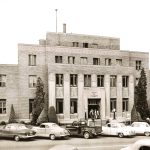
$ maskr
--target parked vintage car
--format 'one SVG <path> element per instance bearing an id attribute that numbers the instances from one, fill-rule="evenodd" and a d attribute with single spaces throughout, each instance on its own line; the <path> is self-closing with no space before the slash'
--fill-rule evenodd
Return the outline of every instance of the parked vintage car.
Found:
<path id="1" fill-rule="evenodd" d="M 121 149 L 122 150 L 150 150 L 150 139 L 141 139 L 132 144 L 126 147 Z"/>
<path id="2" fill-rule="evenodd" d="M 117 136 L 121 138 L 125 136 L 134 136 L 135 135 L 135 131 L 130 127 L 129 126 L 125 126 L 125 124 L 123 123 L 119 123 L 115 122 L 117 123 L 108 123 L 104 126 L 102 128 L 102 135 L 106 135 Z"/>
<path id="3" fill-rule="evenodd" d="M 36 132 L 38 137 L 48 137 L 52 140 L 56 139 L 54 138 L 64 137 L 68 137 L 70 134 L 67 130 L 61 127 L 55 123 L 43 123 L 38 127 L 33 127 L 33 128 Z"/>
<path id="4" fill-rule="evenodd" d="M 138 135 L 141 135 L 150 136 L 150 125 L 146 122 L 133 122 L 131 125 L 131 127 L 136 131 L 134 132 Z"/>
<path id="5" fill-rule="evenodd" d="M 21 139 L 25 139 L 34 137 L 36 133 L 34 130 L 28 128 L 26 125 L 18 123 L 10 123 L 12 124 L 8 124 L 0 127 L 0 137 L 3 137 L 14 138 L 15 141 L 19 141 Z"/>
<path id="6" fill-rule="evenodd" d="M 89 120 L 87 121 L 74 121 L 71 125 L 67 125 L 66 128 L 66 129 L 70 131 L 70 135 L 75 136 L 82 136 L 86 139 L 88 139 L 92 137 L 94 137 L 100 134 L 102 130 L 101 121 L 100 122 L 95 120 L 96 121 Z"/>

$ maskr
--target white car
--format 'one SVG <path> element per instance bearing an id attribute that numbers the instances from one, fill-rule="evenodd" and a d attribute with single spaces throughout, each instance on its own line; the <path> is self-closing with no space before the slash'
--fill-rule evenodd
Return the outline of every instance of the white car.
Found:
<path id="1" fill-rule="evenodd" d="M 139 140 L 125 148 L 119 149 L 122 150 L 150 150 L 150 139 L 141 139 Z"/>
<path id="2" fill-rule="evenodd" d="M 136 134 L 138 135 L 142 135 L 149 136 L 150 134 L 150 125 L 146 122 L 133 122 L 131 125 L 132 128 L 134 129 Z"/>
<path id="3" fill-rule="evenodd" d="M 35 134 L 39 137 L 48 137 L 52 140 L 53 140 L 57 137 L 67 137 L 71 134 L 68 132 L 69 131 L 59 126 L 55 123 L 43 123 L 38 127 L 33 127 L 33 128 L 36 132 L 38 134 Z"/>
<path id="4" fill-rule="evenodd" d="M 135 135 L 135 131 L 130 127 L 124 125 L 126 124 L 120 123 L 107 123 L 106 125 L 102 127 L 102 135 L 106 135 L 117 136 L 121 138 L 125 136 L 134 136 Z"/>

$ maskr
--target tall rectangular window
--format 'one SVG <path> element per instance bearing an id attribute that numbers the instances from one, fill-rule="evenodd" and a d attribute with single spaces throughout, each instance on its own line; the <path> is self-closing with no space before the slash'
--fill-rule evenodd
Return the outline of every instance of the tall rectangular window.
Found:
<path id="1" fill-rule="evenodd" d="M 75 64 L 75 57 L 73 56 L 68 56 L 68 64 Z"/>
<path id="2" fill-rule="evenodd" d="M 77 42 L 73 42 L 73 47 L 78 47 L 79 45 L 79 43 Z"/>
<path id="3" fill-rule="evenodd" d="M 88 48 L 88 43 L 83 43 L 83 48 Z"/>
<path id="4" fill-rule="evenodd" d="M 0 99 L 0 114 L 6 114 L 6 100 L 4 99 Z"/>
<path id="5" fill-rule="evenodd" d="M 63 74 L 56 74 L 56 86 L 59 87 L 63 86 Z"/>
<path id="6" fill-rule="evenodd" d="M 116 106 L 116 98 L 111 98 L 110 101 L 110 112 L 114 111 L 112 110 L 115 109 L 115 111 L 117 107 Z"/>
<path id="7" fill-rule="evenodd" d="M 0 87 L 6 87 L 6 75 L 0 74 Z"/>
<path id="8" fill-rule="evenodd" d="M 71 74 L 70 77 L 70 86 L 72 87 L 76 87 L 77 85 L 77 74 Z"/>
<path id="9" fill-rule="evenodd" d="M 56 99 L 56 113 L 58 114 L 62 114 L 63 112 L 63 99 Z"/>
<path id="10" fill-rule="evenodd" d="M 29 75 L 29 88 L 35 88 L 37 84 L 37 76 L 35 75 Z"/>
<path id="11" fill-rule="evenodd" d="M 91 75 L 84 75 L 84 87 L 91 87 Z"/>
<path id="12" fill-rule="evenodd" d="M 116 59 L 116 64 L 120 66 L 122 66 L 122 59 Z"/>
<path id="13" fill-rule="evenodd" d="M 93 58 L 93 65 L 100 65 L 100 58 Z"/>
<path id="14" fill-rule="evenodd" d="M 70 113 L 72 114 L 77 113 L 77 99 L 71 99 L 70 102 Z"/>
<path id="15" fill-rule="evenodd" d="M 111 66 L 111 59 L 109 58 L 105 58 L 105 65 L 107 66 Z"/>
<path id="16" fill-rule="evenodd" d="M 29 118 L 33 117 L 32 116 L 33 108 L 34 99 L 29 99 Z"/>
<path id="17" fill-rule="evenodd" d="M 110 87 L 116 87 L 116 83 L 117 79 L 116 75 L 111 75 L 110 78 Z"/>
<path id="18" fill-rule="evenodd" d="M 129 77 L 127 76 L 122 76 L 122 86 L 124 87 L 128 87 L 129 79 Z"/>
<path id="19" fill-rule="evenodd" d="M 55 63 L 62 63 L 62 56 L 55 56 Z"/>
<path id="20" fill-rule="evenodd" d="M 104 87 L 104 75 L 97 75 L 97 87 Z"/>
<path id="21" fill-rule="evenodd" d="M 141 60 L 136 60 L 136 70 L 141 70 L 142 69 L 142 65 Z"/>
<path id="22" fill-rule="evenodd" d="M 29 66 L 36 66 L 36 55 L 30 54 L 29 55 Z"/>
<path id="23" fill-rule="evenodd" d="M 87 65 L 87 57 L 80 57 L 80 63 L 83 65 Z"/>
<path id="24" fill-rule="evenodd" d="M 129 102 L 128 98 L 123 98 L 122 105 L 122 107 L 123 111 L 122 109 L 123 112 L 128 111 L 128 108 Z"/>

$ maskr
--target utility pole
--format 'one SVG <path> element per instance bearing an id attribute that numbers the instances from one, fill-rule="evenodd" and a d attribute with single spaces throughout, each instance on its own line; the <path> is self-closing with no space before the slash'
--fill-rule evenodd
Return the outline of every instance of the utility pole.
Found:
<path id="1" fill-rule="evenodd" d="M 56 13 L 56 34 L 57 32 L 57 13 L 58 9 L 55 9 Z"/>

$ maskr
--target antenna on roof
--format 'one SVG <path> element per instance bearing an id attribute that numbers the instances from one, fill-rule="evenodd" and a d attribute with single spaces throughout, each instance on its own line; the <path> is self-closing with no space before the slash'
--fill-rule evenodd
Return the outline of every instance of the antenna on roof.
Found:
<path id="1" fill-rule="evenodd" d="M 58 9 L 55 9 L 56 13 L 56 34 L 57 32 L 57 13 Z"/>

